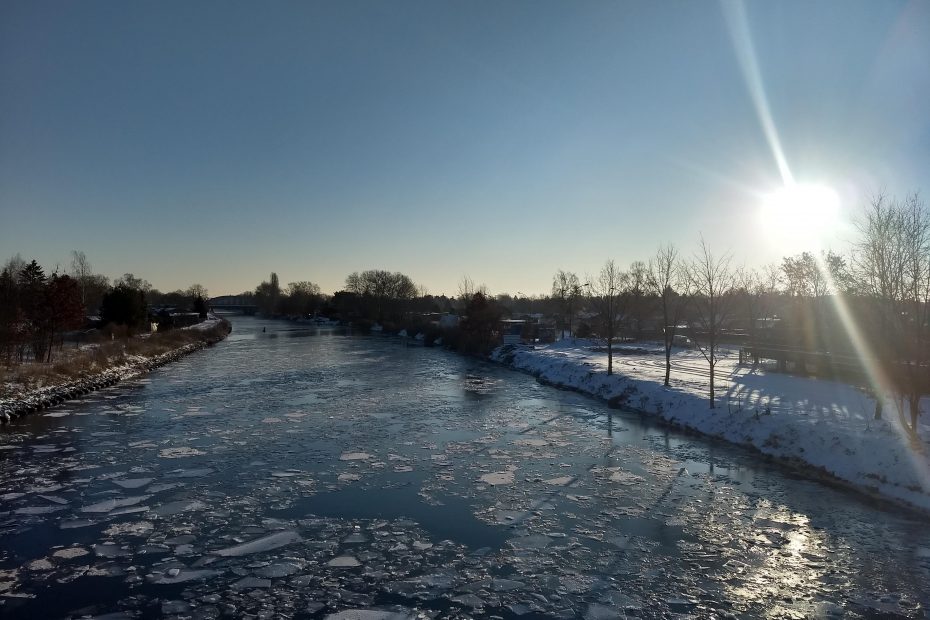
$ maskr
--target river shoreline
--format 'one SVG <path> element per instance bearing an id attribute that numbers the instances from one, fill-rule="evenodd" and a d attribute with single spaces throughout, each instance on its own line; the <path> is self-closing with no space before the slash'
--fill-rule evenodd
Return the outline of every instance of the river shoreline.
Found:
<path id="1" fill-rule="evenodd" d="M 13 398 L 0 400 L 0 423 L 4 424 L 26 415 L 58 405 L 65 401 L 81 397 L 99 389 L 111 386 L 126 379 L 133 378 L 175 361 L 189 354 L 211 346 L 223 340 L 231 331 L 231 324 L 224 319 L 219 324 L 221 329 L 203 334 L 202 340 L 184 345 L 170 351 L 151 357 L 141 357 L 133 361 L 108 368 L 100 372 L 71 381 L 56 384 L 29 391 Z"/>
<path id="2" fill-rule="evenodd" d="M 897 507 L 922 516 L 930 515 L 930 498 L 919 488 L 908 487 L 880 478 L 878 474 L 869 472 L 859 476 L 864 480 L 858 482 L 844 477 L 820 463 L 804 458 L 805 450 L 780 454 L 765 444 L 761 445 L 749 434 L 741 441 L 732 433 L 717 432 L 700 427 L 697 420 L 692 420 L 680 411 L 671 409 L 654 411 L 633 404 L 633 396 L 661 389 L 660 385 L 618 374 L 594 382 L 582 380 L 577 376 L 553 371 L 532 354 L 533 350 L 523 350 L 518 362 L 514 347 L 499 347 L 486 359 L 505 368 L 535 377 L 542 384 L 586 395 L 604 402 L 611 408 L 638 414 L 666 428 L 751 451 L 755 458 L 767 463 L 775 464 L 801 477 L 851 492 L 877 502 L 890 503 Z M 588 368 L 577 369 L 588 380 L 595 372 Z M 774 419 L 772 415 L 755 416 L 755 420 Z M 608 384 L 612 381 L 618 382 L 616 386 Z M 573 362 L 562 362 L 573 367 Z"/>

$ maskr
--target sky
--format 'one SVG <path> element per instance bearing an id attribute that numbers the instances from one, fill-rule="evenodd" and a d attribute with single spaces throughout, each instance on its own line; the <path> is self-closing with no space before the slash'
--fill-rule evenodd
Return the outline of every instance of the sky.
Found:
<path id="1" fill-rule="evenodd" d="M 403 272 L 435 294 L 453 294 L 464 275 L 498 293 L 546 293 L 558 268 L 593 275 L 608 257 L 623 265 L 652 256 L 660 244 L 673 243 L 689 257 L 702 236 L 716 253 L 730 252 L 736 264 L 762 265 L 806 249 L 847 250 L 855 232 L 853 223 L 874 193 L 930 192 L 930 2 L 837 0 L 759 2 L 705 1 L 313 2 L 163 1 L 159 2 L 7 0 L 0 4 L 0 261 L 18 253 L 47 267 L 67 267 L 71 250 L 85 251 L 95 270 L 111 277 L 130 271 L 166 291 L 201 283 L 216 295 L 251 290 L 274 270 L 282 283 L 307 279 L 334 293 L 352 271 L 376 268 Z M 759 216 L 766 199 L 790 182 L 827 188 L 836 201 L 834 212 L 810 234 L 806 204 L 769 219 Z"/>

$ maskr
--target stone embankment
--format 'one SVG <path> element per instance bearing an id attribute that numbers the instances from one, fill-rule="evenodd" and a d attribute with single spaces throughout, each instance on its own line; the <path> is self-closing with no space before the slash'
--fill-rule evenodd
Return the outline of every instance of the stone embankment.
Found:
<path id="1" fill-rule="evenodd" d="M 140 375 L 177 360 L 184 356 L 212 345 L 224 339 L 231 330 L 230 324 L 224 320 L 222 324 L 225 329 L 216 330 L 202 340 L 182 346 L 162 354 L 149 358 L 140 356 L 132 362 L 109 368 L 101 372 L 69 382 L 41 388 L 10 399 L 0 400 L 0 422 L 5 423 L 28 414 L 58 405 L 65 401 L 77 398 L 99 389 L 111 386 L 123 380 Z"/>

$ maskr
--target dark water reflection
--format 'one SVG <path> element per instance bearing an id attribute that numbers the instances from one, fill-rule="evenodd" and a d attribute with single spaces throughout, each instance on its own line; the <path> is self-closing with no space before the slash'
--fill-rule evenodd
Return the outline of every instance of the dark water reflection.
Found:
<path id="1" fill-rule="evenodd" d="M 756 464 L 742 451 L 668 432 L 631 415 L 612 412 L 591 399 L 539 385 L 529 377 L 436 350 L 405 346 L 397 339 L 358 336 L 239 317 L 227 342 L 132 382 L 17 423 L 0 434 L 0 615 L 37 618 L 119 613 L 124 617 L 319 616 L 350 609 L 389 609 L 400 618 L 419 610 L 447 617 L 662 617 L 685 613 L 701 616 L 845 617 L 923 616 L 930 591 L 930 536 L 925 519 L 885 511 L 854 496 Z"/>

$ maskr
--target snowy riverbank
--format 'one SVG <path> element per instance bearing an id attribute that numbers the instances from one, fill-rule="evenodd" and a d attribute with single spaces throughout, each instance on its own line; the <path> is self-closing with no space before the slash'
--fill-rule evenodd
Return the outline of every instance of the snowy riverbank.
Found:
<path id="1" fill-rule="evenodd" d="M 203 334 L 201 339 L 154 356 L 130 355 L 123 362 L 96 373 L 73 380 L 58 382 L 36 389 L 32 389 L 9 398 L 0 399 L 0 422 L 4 423 L 26 414 L 59 404 L 66 400 L 76 398 L 98 389 L 112 385 L 120 381 L 140 375 L 178 359 L 188 354 L 212 345 L 226 337 L 231 329 L 229 323 L 215 316 L 191 328 Z"/>
<path id="2" fill-rule="evenodd" d="M 883 420 L 873 420 L 875 400 L 858 388 L 838 382 L 779 374 L 738 364 L 736 352 L 725 353 L 717 368 L 717 408 L 710 410 L 707 395 L 707 365 L 699 351 L 675 349 L 670 387 L 663 386 L 665 360 L 661 345 L 620 347 L 614 358 L 614 376 L 606 375 L 607 354 L 589 340 L 567 339 L 544 347 L 504 346 L 493 351 L 492 360 L 532 374 L 544 382 L 590 394 L 616 404 L 707 435 L 752 448 L 815 476 L 825 475 L 858 490 L 930 512 L 930 426 L 925 415 L 920 430 L 921 444 L 916 447 L 909 443 L 899 423 L 893 401 L 885 403 Z M 930 401 L 924 399 L 922 410 L 930 410 Z"/>

